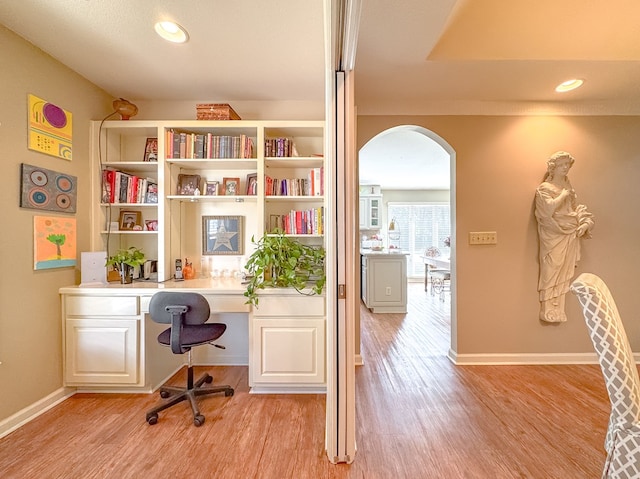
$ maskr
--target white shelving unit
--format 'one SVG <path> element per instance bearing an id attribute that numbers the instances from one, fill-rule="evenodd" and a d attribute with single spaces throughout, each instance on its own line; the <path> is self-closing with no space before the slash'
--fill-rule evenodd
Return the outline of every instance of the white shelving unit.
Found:
<path id="1" fill-rule="evenodd" d="M 265 193 L 265 176 L 284 179 L 307 178 L 311 170 L 324 167 L 324 121 L 206 121 L 198 120 L 176 121 L 129 121 L 92 122 L 92 198 L 96 199 L 92 206 L 91 232 L 91 247 L 93 251 L 107 250 L 112 254 L 117 248 L 141 247 L 148 259 L 158 259 L 158 280 L 162 281 L 172 277 L 174 260 L 188 258 L 197 266 L 202 253 L 202 217 L 213 215 L 243 216 L 244 220 L 244 241 L 241 258 L 251 253 L 251 236 L 257 238 L 271 229 L 270 221 L 276 215 L 286 215 L 292 210 L 304 210 L 325 208 L 325 195 L 272 196 Z M 167 141 L 169 132 L 234 137 L 242 135 L 251 139 L 253 146 L 252 158 L 178 158 L 168 157 L 170 146 Z M 103 203 L 102 171 L 106 168 L 158 181 L 158 203 Z M 239 178 L 241 192 L 246 192 L 247 175 L 255 173 L 257 181 L 257 195 L 221 195 L 179 195 L 177 189 L 180 174 L 201 175 L 201 193 L 207 181 L 222 181 L 226 178 Z M 157 218 L 158 231 L 121 231 L 108 226 L 119 221 L 122 211 L 141 212 L 143 222 Z M 297 156 L 277 157 L 265 157 L 265 139 L 286 138 L 294 145 Z M 158 138 L 158 162 L 142 162 L 147 138 Z M 294 235 L 317 244 L 322 244 L 324 236 L 320 233 Z"/>

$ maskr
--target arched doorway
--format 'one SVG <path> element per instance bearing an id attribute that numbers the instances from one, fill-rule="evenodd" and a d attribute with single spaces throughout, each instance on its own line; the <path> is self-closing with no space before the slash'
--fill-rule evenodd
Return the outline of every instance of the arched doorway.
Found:
<path id="1" fill-rule="evenodd" d="M 380 224 L 383 242 L 390 219 L 386 215 L 386 206 L 390 200 L 394 202 L 399 201 L 421 203 L 448 203 L 450 215 L 450 248 L 452 277 L 451 282 L 451 335 L 449 357 L 454 357 L 457 350 L 456 292 L 455 283 L 456 253 L 455 162 L 455 151 L 445 140 L 435 133 L 423 127 L 415 125 L 401 125 L 384 130 L 373 137 L 358 152 L 359 169 L 359 181 L 361 185 L 377 185 L 381 186 L 382 200 Z M 423 276 L 422 251 L 414 251 L 409 258 L 408 276 L 415 280 L 418 273 Z M 358 357 L 356 362 L 361 363 L 362 358 Z"/>

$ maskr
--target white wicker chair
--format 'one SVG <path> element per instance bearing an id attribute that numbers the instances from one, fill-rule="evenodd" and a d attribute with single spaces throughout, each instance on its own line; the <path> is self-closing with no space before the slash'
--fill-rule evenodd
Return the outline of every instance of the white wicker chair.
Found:
<path id="1" fill-rule="evenodd" d="M 640 380 L 629 342 L 615 302 L 608 288 L 601 278 L 591 273 L 582 273 L 572 284 L 570 289 L 578 297 L 591 338 L 599 360 L 611 404 L 611 413 L 605 443 L 607 455 L 602 478 L 613 479 L 623 479 L 640 478 Z"/>

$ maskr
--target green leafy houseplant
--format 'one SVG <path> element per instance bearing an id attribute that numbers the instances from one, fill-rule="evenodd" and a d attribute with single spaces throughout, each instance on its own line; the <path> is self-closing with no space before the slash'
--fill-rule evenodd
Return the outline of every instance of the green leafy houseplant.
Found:
<path id="1" fill-rule="evenodd" d="M 130 283 L 132 280 L 133 269 L 137 266 L 143 265 L 145 261 L 145 255 L 140 249 L 133 247 L 126 249 L 121 249 L 107 259 L 106 266 L 113 266 L 115 270 L 117 270 L 120 276 L 122 283 Z"/>
<path id="2" fill-rule="evenodd" d="M 325 257 L 325 248 L 307 245 L 293 238 L 286 236 L 280 232 L 272 234 L 265 233 L 257 242 L 252 236 L 252 241 L 257 248 L 249 257 L 245 267 L 249 274 L 244 295 L 247 299 L 246 303 L 258 307 L 258 290 L 268 287 L 292 287 L 302 294 L 321 294 L 324 288 L 326 280 L 324 265 Z"/>

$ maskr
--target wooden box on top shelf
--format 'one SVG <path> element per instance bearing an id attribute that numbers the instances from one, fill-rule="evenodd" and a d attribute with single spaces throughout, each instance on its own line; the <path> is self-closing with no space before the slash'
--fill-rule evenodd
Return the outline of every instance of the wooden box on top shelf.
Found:
<path id="1" fill-rule="evenodd" d="M 240 120 L 240 117 L 229 104 L 224 104 L 217 103 L 213 104 L 196 104 L 197 116 L 197 120 Z"/>

